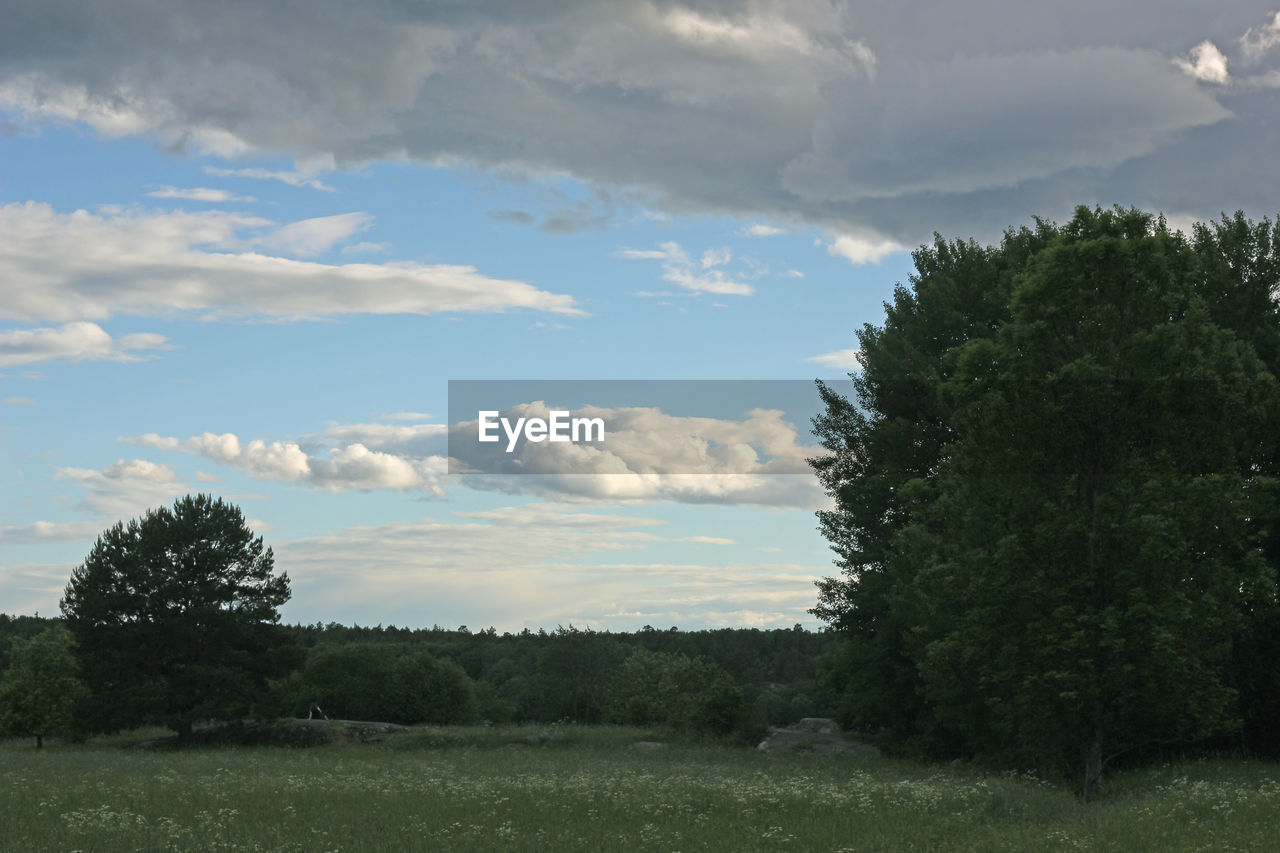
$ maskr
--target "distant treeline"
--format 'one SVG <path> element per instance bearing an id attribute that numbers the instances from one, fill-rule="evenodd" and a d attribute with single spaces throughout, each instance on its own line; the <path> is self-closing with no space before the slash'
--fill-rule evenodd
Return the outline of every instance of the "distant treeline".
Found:
<path id="1" fill-rule="evenodd" d="M 526 722 L 618 723 L 667 726 L 718 735 L 752 737 L 767 725 L 782 725 L 806 716 L 827 716 L 835 712 L 836 694 L 818 681 L 820 661 L 837 649 L 838 635 L 795 628 L 766 630 L 743 628 L 690 631 L 646 627 L 636 632 L 602 632 L 571 627 L 513 633 L 485 630 L 348 626 L 332 623 L 284 626 L 296 666 L 255 701 L 249 711 L 256 716 L 304 716 L 317 704 L 329 718 L 372 719 L 408 724 L 448 724 Z M 12 640 L 33 637 L 62 620 L 0 614 L 0 670 L 6 668 Z"/>

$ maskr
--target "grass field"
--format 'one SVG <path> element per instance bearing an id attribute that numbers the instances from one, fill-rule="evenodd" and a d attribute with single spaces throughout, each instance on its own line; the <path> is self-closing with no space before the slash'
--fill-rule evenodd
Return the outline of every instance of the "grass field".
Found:
<path id="1" fill-rule="evenodd" d="M 767 756 L 746 748 L 687 742 L 643 752 L 631 744 L 657 735 L 640 730 L 566 727 L 563 740 L 531 745 L 525 739 L 539 729 L 415 730 L 373 745 L 345 741 L 308 751 L 270 748 L 187 751 L 124 751 L 120 746 L 147 733 L 77 745 L 53 742 L 37 753 L 30 740 L 0 743 L 0 851 L 226 850 L 337 851 L 460 850 L 629 851 L 633 850 L 958 851 L 1275 851 L 1280 837 L 1280 764 L 1221 761 L 1179 764 L 1114 777 L 1102 802 L 1085 805 L 1061 788 L 1033 779 L 922 765 L 879 757 Z"/>

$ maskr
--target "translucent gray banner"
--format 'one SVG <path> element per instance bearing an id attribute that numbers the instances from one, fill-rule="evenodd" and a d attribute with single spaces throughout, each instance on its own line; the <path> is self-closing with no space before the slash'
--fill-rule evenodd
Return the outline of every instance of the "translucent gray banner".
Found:
<path id="1" fill-rule="evenodd" d="M 729 478 L 767 474 L 811 474 L 806 459 L 822 452 L 811 432 L 811 420 L 822 407 L 813 379 L 797 380 L 450 380 L 448 387 L 448 450 L 450 475 L 616 475 L 653 477 L 711 475 Z"/>

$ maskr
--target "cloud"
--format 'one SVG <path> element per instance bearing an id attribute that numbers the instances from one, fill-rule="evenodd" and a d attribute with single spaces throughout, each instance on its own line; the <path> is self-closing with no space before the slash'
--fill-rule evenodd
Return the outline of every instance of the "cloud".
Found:
<path id="1" fill-rule="evenodd" d="M 679 541 L 700 544 L 705 544 L 723 546 L 732 545 L 736 544 L 735 540 L 723 537 L 703 536 L 682 537 Z"/>
<path id="2" fill-rule="evenodd" d="M 469 266 L 427 265 L 409 262 L 341 264 L 306 262 L 245 250 L 245 243 L 259 242 L 299 252 L 319 251 L 364 226 L 365 213 L 291 223 L 254 238 L 242 235 L 274 226 L 270 220 L 227 212 L 148 212 L 111 208 L 62 214 L 45 204 L 30 202 L 0 207 L 0 274 L 1 316 L 22 321 L 100 320 L 116 314 L 150 315 L 178 311 L 202 311 L 218 315 L 291 317 L 354 314 L 423 314 L 458 311 L 494 312 L 523 308 L 566 314 L 581 314 L 572 297 L 542 291 L 525 282 L 488 278 Z"/>
<path id="3" fill-rule="evenodd" d="M 71 322 L 56 328 L 45 328 L 0 332 L 0 366 L 10 366 L 55 360 L 88 361 L 102 360 L 122 362 L 139 361 L 144 356 L 135 355 L 137 351 L 169 348 L 164 336 L 148 333 L 135 333 L 114 339 L 98 325 L 88 322 Z"/>
<path id="4" fill-rule="evenodd" d="M 452 471 L 469 471 L 460 482 L 471 488 L 568 500 L 599 501 L 663 501 L 817 508 L 827 503 L 805 459 L 823 452 L 819 446 L 800 444 L 798 431 L 779 410 L 755 409 L 736 419 L 670 415 L 654 407 L 581 407 L 571 410 L 570 418 L 601 418 L 608 427 L 605 441 L 597 443 L 521 442 L 508 454 L 503 443 L 481 445 L 477 442 L 478 420 L 451 425 Z M 542 401 L 508 407 L 499 415 L 513 422 L 522 417 L 549 417 L 549 408 Z"/>
<path id="5" fill-rule="evenodd" d="M 331 444 L 350 444 L 357 443 L 373 449 L 405 454 L 429 455 L 433 452 L 444 452 L 449 428 L 443 424 L 423 423 L 408 425 L 371 423 L 363 424 L 334 424 L 329 425 L 316 439 Z"/>
<path id="6" fill-rule="evenodd" d="M 342 248 L 342 254 L 346 255 L 357 254 L 380 254 L 386 252 L 388 248 L 387 244 L 383 243 L 371 242 L 365 241 L 346 246 Z"/>
<path id="7" fill-rule="evenodd" d="M 36 405 L 36 400 L 28 397 L 15 397 L 6 397 L 3 402 L 7 405 Z"/>
<path id="8" fill-rule="evenodd" d="M 709 249 L 704 252 L 699 265 L 704 269 L 708 269 L 724 265 L 728 263 L 732 260 L 732 253 L 727 249 Z"/>
<path id="9" fill-rule="evenodd" d="M 765 224 L 756 223 L 745 227 L 739 230 L 739 235 L 744 237 L 761 238 L 776 236 L 787 233 L 785 229 Z"/>
<path id="10" fill-rule="evenodd" d="M 276 229 L 268 234 L 254 240 L 254 244 L 263 248 L 301 257 L 310 257 L 324 253 L 337 244 L 370 227 L 375 217 L 363 211 L 329 216 L 312 218 L 291 223 Z"/>
<path id="11" fill-rule="evenodd" d="M 295 595 L 284 613 L 289 620 L 311 621 L 339 609 L 357 621 L 422 624 L 445 612 L 468 624 L 494 624 L 501 630 L 569 624 L 637 628 L 645 624 L 717 627 L 727 625 L 785 626 L 813 620 L 804 613 L 812 604 L 812 583 L 825 572 L 824 566 L 781 560 L 759 563 L 658 563 L 643 559 L 621 560 L 647 546 L 664 521 L 638 516 L 591 511 L 559 504 L 528 504 L 470 513 L 457 512 L 446 518 L 347 528 L 326 536 L 273 543 L 277 568 L 289 572 Z"/>
<path id="12" fill-rule="evenodd" d="M 929 194 L 961 194 L 1022 184 L 1079 169 L 1106 169 L 1153 152 L 1185 130 L 1220 122 L 1231 113 L 1182 74 L 1170 81 L 1168 62 L 1158 55 L 1108 48 L 1089 49 L 1033 55 L 965 57 L 929 66 L 898 65 L 883 75 L 896 78 L 906 97 L 886 97 L 887 91 L 846 80 L 824 89 L 830 108 L 815 128 L 813 151 L 795 158 L 783 172 L 784 183 L 792 192 L 817 202 L 855 202 Z M 989 133 L 993 126 L 1002 127 L 999 138 Z"/>
<path id="13" fill-rule="evenodd" d="M 826 248 L 828 254 L 846 259 L 857 266 L 872 263 L 879 263 L 882 259 L 895 252 L 904 251 L 906 247 L 892 240 L 881 238 L 843 234 L 837 236 Z"/>
<path id="14" fill-rule="evenodd" d="M 1175 64 L 1186 73 L 1197 80 L 1222 85 L 1230 82 L 1227 58 L 1212 42 L 1206 40 L 1196 45 L 1191 51 L 1188 57 L 1175 59 Z"/>
<path id="15" fill-rule="evenodd" d="M 839 350 L 807 358 L 806 361 L 817 363 L 829 368 L 853 371 L 862 370 L 861 357 L 861 351 L 855 348 Z"/>
<path id="16" fill-rule="evenodd" d="M 235 433 L 217 434 L 207 432 L 183 440 L 151 433 L 120 439 L 134 445 L 193 454 L 233 468 L 259 479 L 308 485 L 330 492 L 388 490 L 422 492 L 438 496 L 444 494 L 440 482 L 447 469 L 447 459 L 441 456 L 423 458 L 402 456 L 373 449 L 363 443 L 351 442 L 330 448 L 324 455 L 310 454 L 296 441 L 241 440 Z M 346 430 L 345 435 L 361 433 L 359 426 Z M 379 435 L 364 426 L 362 434 Z M 414 429 L 387 427 L 388 431 Z M 382 433 L 383 441 L 390 441 L 388 434 Z"/>
<path id="17" fill-rule="evenodd" d="M 1226 86 L 1205 87 L 1174 63 L 1208 35 L 1256 63 L 1272 56 L 1275 23 L 1260 21 L 1256 4 L 1190 4 L 1172 15 L 1154 0 L 1142 0 L 1090 16 L 1069 3 L 1050 9 L 1004 0 L 982 0 L 931 7 L 924 26 L 918 9 L 904 4 L 850 5 L 829 0 L 692 0 L 675 6 L 642 0 L 578 0 L 550 5 L 487 2 L 380 7 L 374 12 L 327 0 L 308 5 L 305 13 L 271 0 L 255 5 L 256 25 L 246 30 L 238 6 L 175 0 L 160 14 L 125 5 L 107 15 L 74 0 L 17 0 L 6 19 L 9 50 L 0 65 L 0 100 L 22 125 L 81 120 L 107 136 L 153 135 L 174 147 L 226 156 L 282 156 L 346 168 L 387 160 L 491 168 L 509 174 L 572 176 L 592 186 L 642 193 L 646 208 L 807 222 L 839 233 L 874 232 L 908 246 L 928 240 L 933 231 L 993 236 L 1034 214 L 1063 218 L 1076 203 L 1129 203 L 1182 210 L 1189 183 L 1202 193 L 1193 212 L 1202 217 L 1274 197 L 1280 177 L 1259 174 L 1252 152 L 1265 151 L 1273 103 Z M 234 168 L 231 174 L 315 186 L 312 174 Z M 1246 156 L 1202 158 L 1205 148 Z M 548 220 L 545 227 L 581 227 L 568 219 Z"/>
<path id="18" fill-rule="evenodd" d="M 190 491 L 173 469 L 167 466 L 140 459 L 120 460 L 101 470 L 67 467 L 57 468 L 55 479 L 69 481 L 89 492 L 78 504 L 79 509 L 89 513 L 105 524 L 140 516 L 148 509 L 169 503 Z"/>
<path id="19" fill-rule="evenodd" d="M 694 292 L 704 292 L 722 295 L 750 295 L 755 291 L 751 286 L 736 280 L 718 267 L 728 263 L 732 257 L 728 250 L 706 250 L 700 261 L 696 261 L 675 241 L 666 241 L 653 250 L 623 248 L 614 253 L 617 257 L 633 260 L 662 260 L 662 279 Z"/>
<path id="20" fill-rule="evenodd" d="M 1271 21 L 1257 28 L 1250 27 L 1240 39 L 1240 43 L 1246 60 L 1256 62 L 1278 45 L 1280 45 L 1280 11 L 1272 13 Z"/>
<path id="21" fill-rule="evenodd" d="M 46 521 L 38 521 L 25 525 L 0 525 L 0 542 L 10 545 L 68 543 L 91 541 L 104 529 L 103 523 L 95 521 L 78 521 L 57 523 Z"/>
<path id="22" fill-rule="evenodd" d="M 270 180 L 282 182 L 291 186 L 302 188 L 309 188 L 327 192 L 335 192 L 334 188 L 313 177 L 297 171 L 275 171 L 259 168 L 239 168 L 233 169 L 205 166 L 204 171 L 208 174 L 220 177 L 236 177 L 260 180 Z"/>
<path id="23" fill-rule="evenodd" d="M 75 566 L 70 563 L 51 564 L 29 563 L 7 563 L 0 566 L 0 600 L 4 601 L 5 613 L 23 614 L 44 612 L 45 617 L 57 613 L 59 601 Z"/>
<path id="24" fill-rule="evenodd" d="M 166 186 L 147 193 L 148 197 L 159 198 L 171 198 L 214 203 L 225 202 L 255 202 L 256 198 L 249 196 L 237 196 L 225 190 L 206 188 L 179 188 L 171 186 Z"/>
<path id="25" fill-rule="evenodd" d="M 392 490 L 438 496 L 459 485 L 479 490 L 579 502 L 674 502 L 817 508 L 828 503 L 805 459 L 823 451 L 817 446 L 799 444 L 799 433 L 778 410 L 753 410 L 737 420 L 667 415 L 656 408 L 604 408 L 589 406 L 574 411 L 575 416 L 604 417 L 609 425 L 608 442 L 602 447 L 580 444 L 522 444 L 513 455 L 480 453 L 474 421 L 447 426 L 441 424 L 331 423 L 322 432 L 288 440 L 243 439 L 236 434 L 207 432 L 185 439 L 153 433 L 119 438 L 127 444 L 196 455 L 260 479 L 311 486 L 329 492 Z M 506 418 L 548 414 L 547 405 L 537 402 L 504 410 Z M 463 476 L 448 473 L 452 470 L 476 472 Z M 451 429 L 458 440 L 446 441 Z"/>

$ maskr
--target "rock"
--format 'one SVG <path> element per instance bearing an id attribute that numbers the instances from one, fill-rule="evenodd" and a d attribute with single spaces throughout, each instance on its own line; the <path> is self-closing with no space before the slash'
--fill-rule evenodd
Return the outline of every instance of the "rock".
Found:
<path id="1" fill-rule="evenodd" d="M 827 718 L 802 718 L 794 728 L 797 731 L 824 734 L 838 733 L 841 731 L 839 725 L 834 720 Z"/>
<path id="2" fill-rule="evenodd" d="M 666 744 L 662 742 L 648 741 L 641 741 L 633 744 L 634 749 L 645 751 L 661 749 L 666 747 Z"/>
<path id="3" fill-rule="evenodd" d="M 329 744 L 336 740 L 334 729 L 328 721 L 301 719 L 295 720 L 263 722 L 259 721 L 219 723 L 193 730 L 190 740 L 184 743 L 175 736 L 151 740 L 131 745 L 135 749 L 167 749 L 248 746 L 280 746 L 294 748 L 303 748 Z"/>
<path id="4" fill-rule="evenodd" d="M 325 720 L 300 720 L 289 720 L 279 727 L 276 736 L 268 735 L 267 743 L 274 740 L 280 745 L 292 747 L 309 747 L 327 744 L 336 741 L 336 736 L 332 726 Z"/>
<path id="5" fill-rule="evenodd" d="M 409 726 L 385 722 L 356 721 L 348 720 L 334 720 L 333 722 L 345 728 L 353 729 L 361 733 L 386 734 L 398 732 L 410 731 Z"/>
<path id="6" fill-rule="evenodd" d="M 756 748 L 767 754 L 779 754 L 790 753 L 820 755 L 827 755 L 847 753 L 858 754 L 878 754 L 879 750 L 874 745 L 851 738 L 838 732 L 833 733 L 777 729 Z"/>
<path id="7" fill-rule="evenodd" d="M 530 735 L 525 738 L 526 742 L 531 744 L 552 743 L 557 743 L 564 739 L 564 735 L 563 731 L 539 731 L 539 734 Z"/>

